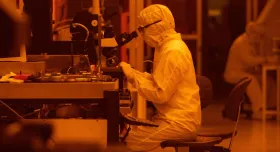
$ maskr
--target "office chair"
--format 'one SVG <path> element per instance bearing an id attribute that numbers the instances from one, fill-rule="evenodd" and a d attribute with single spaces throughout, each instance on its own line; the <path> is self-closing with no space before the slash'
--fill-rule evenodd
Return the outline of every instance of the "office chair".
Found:
<path id="1" fill-rule="evenodd" d="M 213 87 L 212 83 L 210 79 L 204 76 L 198 75 L 196 75 L 196 81 L 200 89 L 199 91 L 201 104 L 201 108 L 203 109 L 205 108 L 212 103 L 213 93 Z"/>
<path id="2" fill-rule="evenodd" d="M 205 151 L 216 152 L 228 152 L 231 150 L 231 146 L 235 136 L 237 133 L 237 127 L 239 119 L 241 106 L 243 101 L 244 101 L 244 95 L 248 86 L 252 80 L 250 78 L 246 77 L 245 77 L 238 82 L 232 90 L 227 99 L 224 109 L 222 113 L 223 118 L 226 118 L 236 123 L 230 124 L 227 123 L 223 124 L 223 123 L 207 126 L 202 126 L 198 133 L 198 135 L 196 139 L 192 141 L 176 140 L 170 140 L 164 141 L 160 144 L 162 148 L 169 147 L 174 147 L 176 151 L 177 152 L 178 152 L 178 147 L 188 147 L 190 148 L 190 152 L 201 152 Z M 223 139 L 227 139 L 231 138 L 231 141 L 228 148 L 220 147 L 215 145 L 220 143 Z"/>

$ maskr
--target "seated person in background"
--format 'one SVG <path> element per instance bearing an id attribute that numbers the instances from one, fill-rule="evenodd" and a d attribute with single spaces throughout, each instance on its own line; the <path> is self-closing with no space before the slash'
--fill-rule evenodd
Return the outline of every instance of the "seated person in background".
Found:
<path id="1" fill-rule="evenodd" d="M 261 85 L 261 65 L 266 63 L 270 58 L 268 57 L 261 56 L 261 52 L 260 48 L 261 42 L 265 35 L 264 28 L 260 25 L 252 22 L 248 24 L 246 28 L 246 32 L 238 37 L 233 43 L 230 50 L 224 76 L 225 81 L 232 84 L 236 84 L 238 81 L 244 77 L 248 77 L 252 78 L 252 82 L 249 85 L 247 89 L 247 94 L 252 104 L 253 118 L 261 118 L 262 99 L 261 95 L 262 95 L 261 88 L 260 83 Z M 268 89 L 269 89 L 268 93 L 267 108 L 274 108 L 276 104 L 276 89 L 275 82 L 269 78 L 268 81 Z"/>
<path id="2" fill-rule="evenodd" d="M 161 21 L 146 28 L 142 34 L 146 43 L 151 47 L 155 48 L 154 61 L 154 67 L 153 74 L 142 73 L 131 68 L 129 64 L 122 62 L 120 64 L 128 80 L 138 91 L 138 93 L 146 99 L 152 102 L 158 111 L 157 115 L 153 116 L 153 121 L 159 125 L 159 127 L 138 127 L 130 132 L 126 140 L 128 148 L 134 151 L 165 151 L 160 148 L 160 142 L 165 140 L 180 139 L 195 139 L 196 135 L 201 123 L 201 110 L 200 103 L 199 88 L 196 82 L 196 76 L 191 53 L 186 44 L 182 40 L 181 35 L 175 31 L 175 22 L 172 13 L 166 6 L 160 5 L 151 5 L 140 12 L 139 21 L 140 26 L 144 26 L 155 22 L 161 20 Z"/>

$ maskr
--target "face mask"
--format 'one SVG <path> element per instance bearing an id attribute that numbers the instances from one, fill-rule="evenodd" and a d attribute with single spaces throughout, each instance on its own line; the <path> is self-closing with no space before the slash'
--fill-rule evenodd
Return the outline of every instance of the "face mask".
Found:
<path id="1" fill-rule="evenodd" d="M 153 34 L 154 36 L 152 29 L 148 28 L 150 26 L 155 24 L 159 22 L 161 22 L 161 20 L 157 20 L 159 21 L 156 21 L 150 24 L 143 26 L 139 27 L 138 30 L 140 33 L 143 33 L 143 36 L 144 40 L 147 44 L 148 45 L 151 47 L 155 48 L 157 45 L 157 40 L 156 42 L 154 38 L 153 37 Z"/>
<path id="2" fill-rule="evenodd" d="M 148 43 L 146 44 L 153 48 L 155 48 L 156 47 L 158 43 L 153 39 L 151 35 L 145 34 L 144 35 L 144 39 L 145 43 Z"/>

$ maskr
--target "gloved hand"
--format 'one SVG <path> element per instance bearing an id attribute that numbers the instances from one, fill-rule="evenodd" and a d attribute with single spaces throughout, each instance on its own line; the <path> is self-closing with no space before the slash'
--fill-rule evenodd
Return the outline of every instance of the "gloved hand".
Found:
<path id="1" fill-rule="evenodd" d="M 125 62 L 121 62 L 119 65 L 121 68 L 122 66 L 122 69 L 125 75 L 129 81 L 133 80 L 134 76 L 134 71 L 130 65 L 131 64 L 129 64 Z"/>

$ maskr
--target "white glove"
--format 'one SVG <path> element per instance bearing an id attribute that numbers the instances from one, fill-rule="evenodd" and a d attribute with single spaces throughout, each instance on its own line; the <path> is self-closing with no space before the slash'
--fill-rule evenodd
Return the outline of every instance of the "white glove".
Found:
<path id="1" fill-rule="evenodd" d="M 121 62 L 119 65 L 121 68 L 122 66 L 122 69 L 125 75 L 129 81 L 133 80 L 134 76 L 134 71 L 130 65 L 131 64 L 129 64 L 125 62 Z"/>

